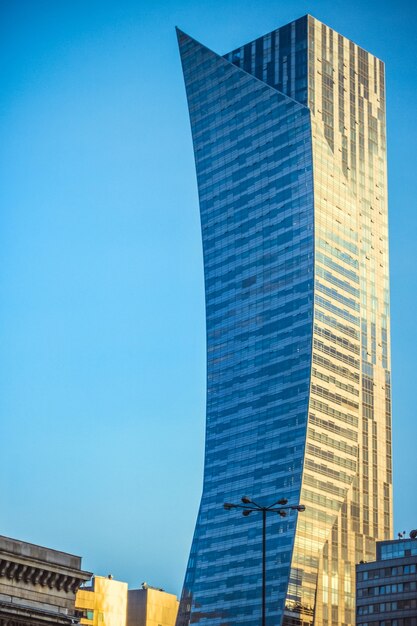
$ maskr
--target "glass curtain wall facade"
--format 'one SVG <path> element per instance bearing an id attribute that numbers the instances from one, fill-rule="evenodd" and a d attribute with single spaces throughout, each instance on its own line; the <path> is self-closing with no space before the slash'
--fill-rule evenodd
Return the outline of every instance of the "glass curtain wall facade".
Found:
<path id="1" fill-rule="evenodd" d="M 260 622 L 261 596 L 261 520 L 222 510 L 224 502 L 236 502 L 245 494 L 265 505 L 283 496 L 308 508 L 303 514 L 267 520 L 267 624 L 334 626 L 355 623 L 355 562 L 375 559 L 375 541 L 391 537 L 392 528 L 391 423 L 384 63 L 310 16 L 304 17 L 221 57 L 179 30 L 178 35 L 191 122 L 200 203 L 206 294 L 207 344 L 207 423 L 203 492 L 176 625 L 200 624 L 211 626 L 253 625 Z"/>

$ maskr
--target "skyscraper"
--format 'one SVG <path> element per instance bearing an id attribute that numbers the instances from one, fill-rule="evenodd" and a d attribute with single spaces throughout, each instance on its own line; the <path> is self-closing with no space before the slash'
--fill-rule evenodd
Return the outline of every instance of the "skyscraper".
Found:
<path id="1" fill-rule="evenodd" d="M 391 420 L 384 65 L 381 61 L 310 16 L 305 16 L 221 57 L 179 30 L 178 35 L 192 129 L 199 194 L 204 258 L 207 334 L 207 423 L 203 492 L 185 580 L 177 625 L 202 624 L 209 626 L 259 624 L 261 589 L 261 520 L 224 511 L 221 504 L 247 495 L 264 504 L 285 497 L 308 508 L 302 515 L 268 520 L 267 557 L 267 624 L 332 626 L 355 624 L 355 562 L 375 558 L 375 541 L 392 536 Z"/>

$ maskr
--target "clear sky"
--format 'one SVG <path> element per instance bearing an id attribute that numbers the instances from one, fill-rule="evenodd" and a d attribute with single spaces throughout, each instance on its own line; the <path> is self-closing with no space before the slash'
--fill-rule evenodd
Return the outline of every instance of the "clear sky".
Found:
<path id="1" fill-rule="evenodd" d="M 416 107 L 417 97 L 417 6 L 414 1 L 254 0 L 1 0 L 0 5 L 0 209 L 0 392 L 1 492 L 0 533 L 82 555 L 84 567 L 101 575 L 110 573 L 134 586 L 144 581 L 180 593 L 201 491 L 205 416 L 205 328 L 202 257 L 196 184 L 186 101 L 174 27 L 178 26 L 219 53 L 226 52 L 308 12 L 383 59 L 387 65 L 392 320 L 395 531 L 417 528 L 416 312 L 417 308 Z"/>

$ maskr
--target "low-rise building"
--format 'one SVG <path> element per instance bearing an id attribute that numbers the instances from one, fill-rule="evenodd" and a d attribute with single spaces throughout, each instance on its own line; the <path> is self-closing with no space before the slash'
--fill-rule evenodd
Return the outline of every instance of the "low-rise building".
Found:
<path id="1" fill-rule="evenodd" d="M 79 622 L 75 607 L 75 595 L 81 584 L 91 577 L 91 572 L 81 571 L 81 557 L 37 545 L 6 537 L 0 535 L 0 626 L 70 626 Z"/>
<path id="2" fill-rule="evenodd" d="M 78 590 L 76 598 L 76 606 L 78 610 L 82 612 L 81 624 L 88 626 L 126 626 L 127 604 L 127 595 L 128 587 L 127 583 L 115 580 L 110 575 L 106 577 L 98 576 L 93 576 L 90 582 Z"/>
<path id="3" fill-rule="evenodd" d="M 417 539 L 411 538 L 377 542 L 377 556 L 376 561 L 356 565 L 356 626 L 417 626 Z"/>
<path id="4" fill-rule="evenodd" d="M 179 602 L 176 596 L 165 591 L 148 585 L 142 582 L 142 589 L 129 590 L 128 595 L 128 611 L 127 626 L 175 626 L 176 619 L 178 611 Z"/>

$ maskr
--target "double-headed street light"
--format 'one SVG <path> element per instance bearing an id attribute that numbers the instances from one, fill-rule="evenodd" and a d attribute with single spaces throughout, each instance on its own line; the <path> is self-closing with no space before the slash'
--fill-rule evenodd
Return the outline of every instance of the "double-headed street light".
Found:
<path id="1" fill-rule="evenodd" d="M 266 626 L 266 518 L 268 513 L 273 513 L 277 514 L 281 517 L 286 517 L 288 511 L 293 510 L 300 512 L 305 512 L 306 506 L 301 504 L 295 505 L 288 505 L 288 500 L 285 498 L 281 498 L 275 502 L 268 506 L 261 506 L 246 496 L 241 497 L 242 504 L 224 503 L 224 510 L 238 509 L 242 509 L 242 516 L 247 517 L 254 512 L 261 512 L 263 523 L 262 546 L 262 626 Z"/>

